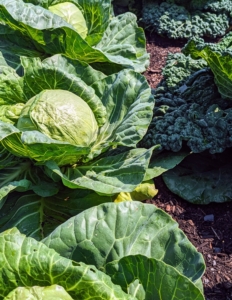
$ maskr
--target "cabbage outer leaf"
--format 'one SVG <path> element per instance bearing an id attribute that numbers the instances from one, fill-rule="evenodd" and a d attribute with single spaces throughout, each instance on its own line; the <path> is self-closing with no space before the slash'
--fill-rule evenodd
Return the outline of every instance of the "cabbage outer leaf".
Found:
<path id="1" fill-rule="evenodd" d="M 61 178 L 64 185 L 73 189 L 78 189 L 80 188 L 93 190 L 100 194 L 107 195 L 111 195 L 122 192 L 131 192 L 143 181 L 144 175 L 149 163 L 154 148 L 150 148 L 149 150 L 140 148 L 141 149 L 133 149 L 117 155 L 100 158 L 85 164 L 68 167 L 59 168 L 52 160 L 45 163 L 45 167 L 48 169 L 47 173 L 51 172 L 50 176 L 57 175 Z"/>
<path id="2" fill-rule="evenodd" d="M 17 128 L 10 124 L 0 121 L 0 141 L 1 145 L 11 153 L 17 156 L 33 159 L 40 162 L 44 162 L 49 160 L 53 160 L 60 165 L 72 164 L 78 161 L 81 157 L 89 152 L 89 147 L 80 147 L 72 145 L 68 143 L 54 140 L 41 133 L 37 131 L 32 131 L 20 132 Z"/>
<path id="3" fill-rule="evenodd" d="M 1 266 L 0 273 L 0 299 L 4 299 L 11 291 L 18 287 L 32 287 L 36 285 L 45 286 L 56 284 L 62 286 L 70 295 L 73 299 L 90 299 L 93 297 L 104 300 L 122 299 L 135 299 L 122 291 L 120 287 L 115 285 L 111 282 L 110 277 L 96 269 L 94 266 L 89 266 L 81 262 L 77 263 L 62 257 L 52 249 L 50 249 L 44 244 L 22 234 L 15 228 L 6 231 L 0 234 L 0 262 Z"/>
<path id="4" fill-rule="evenodd" d="M 135 147 L 145 134 L 152 118 L 154 105 L 154 99 L 151 94 L 151 90 L 147 82 L 145 77 L 131 70 L 124 70 L 116 74 L 107 77 L 102 80 L 96 82 L 92 85 L 97 95 L 102 101 L 103 105 L 106 107 L 107 119 L 106 123 L 101 127 L 96 141 L 93 146 L 89 155 L 89 159 L 105 151 L 110 145 L 115 147 L 119 145 L 129 147 Z"/>
<path id="5" fill-rule="evenodd" d="M 15 289 L 7 295 L 4 299 L 5 300 L 23 300 L 21 299 L 28 300 L 39 300 L 37 299 L 44 300 L 54 300 L 52 299 L 61 300 L 70 300 L 74 299 L 64 290 L 64 288 L 58 285 L 50 285 L 52 286 L 42 287 L 37 286 L 29 287 L 19 287 Z"/>
<path id="6" fill-rule="evenodd" d="M 184 290 L 189 298 L 185 299 L 196 299 L 196 289 L 189 281 L 202 288 L 200 279 L 204 271 L 205 267 L 204 261 L 202 256 L 188 240 L 182 231 L 178 228 L 178 224 L 167 214 L 153 205 L 132 201 L 117 203 L 108 203 L 93 207 L 70 219 L 66 222 L 59 226 L 46 238 L 42 242 L 59 253 L 62 256 L 77 261 L 82 261 L 88 264 L 93 264 L 99 269 L 108 272 L 108 265 L 113 263 L 116 270 L 120 269 L 120 259 L 126 258 L 131 265 L 131 273 L 117 274 L 118 277 L 123 277 L 130 282 L 138 277 L 144 285 L 145 291 L 149 293 L 150 285 L 146 288 L 148 272 L 146 265 L 150 265 L 151 276 L 160 276 L 160 273 L 155 274 L 155 264 L 158 264 L 163 271 L 174 275 L 169 277 L 171 289 L 167 290 L 167 294 L 165 299 L 172 299 L 172 292 L 176 284 L 180 283 L 180 295 Z M 162 282 L 158 281 L 156 286 L 156 281 L 151 280 L 151 284 L 153 288 L 162 289 L 162 294 L 167 285 L 162 286 Z M 185 284 L 191 285 L 194 294 L 193 298 L 186 292 L 185 288 Z M 139 258 L 127 257 L 131 255 L 143 255 L 147 257 L 145 260 Z M 133 276 L 137 266 L 141 271 L 139 275 Z M 125 283 L 123 278 L 121 278 L 122 285 L 125 289 Z M 199 299 L 203 299 L 199 290 L 198 289 Z M 156 260 L 164 263 L 159 264 Z M 139 259 L 142 264 L 139 266 Z M 170 270 L 167 266 L 171 266 Z"/>
<path id="7" fill-rule="evenodd" d="M 186 156 L 190 154 L 189 151 L 180 151 L 178 152 L 162 152 L 158 154 L 154 155 L 150 162 L 144 178 L 144 180 L 149 180 L 159 176 L 165 172 L 173 168 L 181 162 Z"/>
<path id="8" fill-rule="evenodd" d="M 1 201 L 0 220 L 0 232 L 2 232 L 13 227 L 17 227 L 20 232 L 36 239 L 37 240 L 41 240 L 47 236 L 58 226 L 70 218 L 91 207 L 104 203 L 113 201 L 112 197 L 105 196 L 101 196 L 90 190 L 71 190 L 67 188 L 62 188 L 57 195 L 49 197 L 38 196 L 32 192 L 25 194 L 15 192 L 8 195 L 7 199 L 5 201 Z"/>
<path id="9" fill-rule="evenodd" d="M 170 300 L 180 299 L 193 300 L 203 300 L 205 299 L 201 291 L 188 278 L 184 276 L 171 266 L 166 264 L 162 261 L 153 258 L 149 258 L 142 255 L 132 255 L 121 258 L 118 262 L 106 265 L 107 272 L 111 277 L 113 282 L 120 285 L 125 292 L 129 291 L 130 294 L 134 296 L 139 300 L 151 300 L 155 299 Z M 137 285 L 131 286 L 135 279 L 139 280 L 139 284 L 142 286 L 145 293 L 145 297 L 141 296 L 141 287 Z M 140 289 L 138 294 L 139 287 Z"/>
<path id="10" fill-rule="evenodd" d="M 230 148 L 222 153 L 214 155 L 206 154 L 192 154 L 184 159 L 182 162 L 173 169 L 163 174 L 164 182 L 171 191 L 189 202 L 196 204 L 208 204 L 212 202 L 222 203 L 232 200 L 232 187 L 230 183 L 232 174 L 232 163 L 230 149 Z"/>

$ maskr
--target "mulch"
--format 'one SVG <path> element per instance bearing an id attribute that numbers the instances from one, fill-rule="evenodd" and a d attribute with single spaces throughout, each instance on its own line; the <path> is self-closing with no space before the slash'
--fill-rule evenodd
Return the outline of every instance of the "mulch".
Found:
<path id="1" fill-rule="evenodd" d="M 146 203 L 152 203 L 164 210 L 169 214 L 178 222 L 180 227 L 199 252 L 202 253 L 206 264 L 206 271 L 202 278 L 206 300 L 232 300 L 232 202 L 222 203 L 212 203 L 208 205 L 194 205 L 180 198 L 169 191 L 163 182 L 162 177 L 155 178 L 155 184 L 159 192 L 152 200 L 147 200 Z M 147 34 L 147 50 L 150 54 L 150 66 L 144 74 L 152 88 L 156 88 L 162 77 L 162 68 L 165 64 L 166 57 L 169 52 L 175 53 L 180 51 L 187 41 L 179 40 L 171 40 L 164 37 L 161 37 L 156 34 Z M 213 218 L 209 221 L 205 221 L 205 217 Z"/>

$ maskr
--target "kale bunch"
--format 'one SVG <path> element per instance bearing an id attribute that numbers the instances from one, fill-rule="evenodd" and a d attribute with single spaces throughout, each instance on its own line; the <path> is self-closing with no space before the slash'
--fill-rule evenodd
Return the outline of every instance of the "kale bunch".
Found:
<path id="1" fill-rule="evenodd" d="M 154 0 L 155 1 L 147 0 L 143 4 L 142 19 L 145 27 L 150 30 L 156 32 L 161 35 L 165 35 L 171 38 L 189 38 L 193 36 L 204 36 L 211 37 L 224 36 L 229 29 L 232 22 L 232 0 L 194 0 L 190 1 L 178 0 L 168 0 L 164 1 Z"/>
<path id="2" fill-rule="evenodd" d="M 222 99 L 214 82 L 214 77 L 209 68 L 205 67 L 203 60 L 193 60 L 189 57 L 184 56 L 184 54 L 170 54 L 168 60 L 164 73 L 165 78 L 154 92 L 155 101 L 154 116 L 147 133 L 140 143 L 140 146 L 149 148 L 153 145 L 161 144 L 161 150 L 180 151 L 183 146 L 187 146 L 195 153 L 199 153 L 207 150 L 211 153 L 221 153 L 228 147 L 232 147 L 232 102 Z M 176 78 L 183 65 L 185 66 L 186 74 Z"/>

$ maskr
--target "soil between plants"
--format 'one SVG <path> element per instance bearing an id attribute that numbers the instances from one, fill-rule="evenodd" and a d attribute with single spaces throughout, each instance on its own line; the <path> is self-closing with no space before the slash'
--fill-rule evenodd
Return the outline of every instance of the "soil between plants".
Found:
<path id="1" fill-rule="evenodd" d="M 206 300 L 232 300 L 232 202 L 222 203 L 212 203 L 208 205 L 194 205 L 185 201 L 168 190 L 161 177 L 154 179 L 156 188 L 160 191 L 152 200 L 148 200 L 145 202 L 154 204 L 168 213 L 179 223 L 179 226 L 184 232 L 188 238 L 197 249 L 204 257 L 206 265 L 206 271 L 203 278 L 204 293 Z M 166 58 L 169 52 L 173 53 L 180 52 L 186 41 L 182 40 L 171 40 L 164 37 L 161 37 L 156 34 L 147 34 L 147 50 L 150 54 L 150 66 L 144 74 L 152 88 L 155 88 L 162 79 L 162 68 L 165 64 Z M 204 221 L 204 216 L 213 215 L 215 221 Z"/>

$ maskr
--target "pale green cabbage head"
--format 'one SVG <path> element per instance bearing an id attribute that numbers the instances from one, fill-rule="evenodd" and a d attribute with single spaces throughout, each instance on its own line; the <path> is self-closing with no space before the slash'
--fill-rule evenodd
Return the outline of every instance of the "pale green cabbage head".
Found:
<path id="1" fill-rule="evenodd" d="M 68 2 L 63 2 L 65 3 L 60 3 L 49 7 L 49 10 L 53 13 L 59 16 L 64 19 L 67 23 L 71 24 L 74 28 L 80 35 L 83 39 L 85 39 L 87 35 L 88 31 L 87 25 L 84 17 L 81 11 L 77 6 L 72 3 Z"/>
<path id="2" fill-rule="evenodd" d="M 17 128 L 22 131 L 29 131 L 36 130 L 44 134 L 53 139 L 84 147 L 89 146 L 94 142 L 97 136 L 98 126 L 94 114 L 86 102 L 78 96 L 66 90 L 45 90 L 32 98 L 25 104 L 17 123 Z"/>

